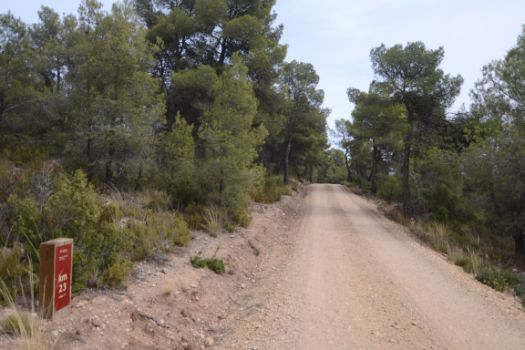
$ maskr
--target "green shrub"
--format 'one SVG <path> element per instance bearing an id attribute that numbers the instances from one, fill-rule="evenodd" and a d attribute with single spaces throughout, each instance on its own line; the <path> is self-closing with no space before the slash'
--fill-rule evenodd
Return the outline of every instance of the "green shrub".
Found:
<path id="1" fill-rule="evenodd" d="M 455 262 L 456 265 L 462 267 L 465 272 L 470 273 L 475 273 L 475 264 L 471 258 L 469 257 L 464 256 L 462 257 L 461 257 L 457 260 Z"/>
<path id="2" fill-rule="evenodd" d="M 9 147 L 4 150 L 4 155 L 11 161 L 17 163 L 21 163 L 25 164 L 37 161 L 41 161 L 48 158 L 48 156 L 44 150 L 40 147 L 25 144 L 23 145 L 20 144 L 13 147 Z"/>
<path id="3" fill-rule="evenodd" d="M 142 260 L 152 256 L 154 248 L 154 241 L 151 236 L 151 233 L 146 224 L 135 220 L 131 220 L 128 224 L 126 230 L 126 234 L 131 240 L 131 258 L 134 260 Z"/>
<path id="4" fill-rule="evenodd" d="M 235 208 L 237 209 L 231 211 L 230 216 L 235 224 L 236 224 L 242 227 L 248 227 L 251 221 L 251 216 L 249 212 L 246 208 Z"/>
<path id="5" fill-rule="evenodd" d="M 388 176 L 380 181 L 379 180 L 378 189 L 378 196 L 388 201 L 399 201 L 401 198 L 402 192 L 400 183 L 397 177 L 393 176 Z"/>
<path id="6" fill-rule="evenodd" d="M 211 258 L 207 260 L 207 267 L 211 270 L 218 274 L 223 274 L 225 271 L 225 265 L 223 259 Z"/>
<path id="7" fill-rule="evenodd" d="M 184 213 L 184 217 L 186 222 L 191 229 L 202 229 L 205 223 L 204 215 L 205 207 L 201 205 L 191 204 L 186 207 Z"/>
<path id="8" fill-rule="evenodd" d="M 0 248 L 0 273 L 1 279 L 5 285 L 4 288 L 8 288 L 4 292 L 8 295 L 14 298 L 18 294 L 20 287 L 19 282 L 24 273 L 24 268 L 20 262 L 20 258 L 22 250 L 19 245 L 16 245 L 12 248 Z M 0 293 L 0 305 L 4 305 L 9 301 L 5 299 L 4 293 Z"/>
<path id="9" fill-rule="evenodd" d="M 196 256 L 190 258 L 190 261 L 193 267 L 198 268 L 205 268 L 207 265 L 207 259 L 202 257 L 200 254 Z"/>
<path id="10" fill-rule="evenodd" d="M 501 270 L 497 268 L 491 267 L 484 267 L 481 271 L 476 274 L 476 279 L 482 283 L 487 285 L 499 291 L 503 291 L 509 287 L 515 285 L 517 281 L 516 277 L 510 273 Z"/>
<path id="11" fill-rule="evenodd" d="M 134 260 L 141 260 L 152 257 L 155 252 L 167 252 L 175 246 L 186 246 L 191 240 L 190 232 L 187 224 L 182 216 L 168 212 L 154 212 L 149 210 L 144 214 L 146 215 L 145 222 L 137 220 L 129 220 L 126 230 L 126 234 L 131 241 L 131 258 Z"/>
<path id="12" fill-rule="evenodd" d="M 194 268 L 203 268 L 207 267 L 211 270 L 218 274 L 223 274 L 225 271 L 225 264 L 223 260 L 216 258 L 217 250 L 213 257 L 209 258 L 203 258 L 200 251 L 196 256 L 190 257 L 190 262 Z"/>
<path id="13" fill-rule="evenodd" d="M 190 205 L 194 203 L 204 203 L 206 196 L 202 188 L 199 187 L 195 179 L 181 179 L 174 182 L 170 185 L 168 190 L 173 208 L 185 208 Z"/>
<path id="14" fill-rule="evenodd" d="M 262 188 L 259 188 L 252 191 L 251 196 L 254 201 L 260 203 L 272 203 L 276 202 L 280 200 L 282 195 L 291 195 L 291 185 L 285 185 L 281 176 L 269 176 L 265 178 L 264 185 Z"/>
<path id="15" fill-rule="evenodd" d="M 39 246 L 42 226 L 42 214 L 39 209 L 36 200 L 31 197 L 22 197 L 14 193 L 9 196 L 7 203 L 13 212 L 8 219 L 8 224 L 11 228 L 11 242 L 20 242 L 24 244 L 25 249 L 36 256 L 37 252 L 36 246 L 37 248 Z M 4 242 L 4 244 L 9 244 L 10 242 Z"/>
<path id="16" fill-rule="evenodd" d="M 164 192 L 156 191 L 152 191 L 150 192 L 149 193 L 150 199 L 147 205 L 146 206 L 147 209 L 150 209 L 154 211 L 165 211 L 169 209 L 171 204 L 171 200 L 169 196 Z"/>
<path id="17" fill-rule="evenodd" d="M 105 204 L 102 208 L 99 220 L 101 222 L 110 223 L 114 222 L 118 222 L 121 218 L 122 216 L 120 208 L 116 203 L 110 203 L 112 202 Z"/>
<path id="18" fill-rule="evenodd" d="M 125 283 L 125 282 L 129 276 L 132 268 L 132 265 L 130 261 L 125 259 L 120 256 L 117 256 L 112 264 L 106 269 L 103 280 L 103 284 L 111 288 L 122 287 Z"/>
<path id="19" fill-rule="evenodd" d="M 188 244 L 190 240 L 189 230 L 188 226 L 184 220 L 184 218 L 179 215 L 168 212 L 159 212 L 161 213 L 148 212 L 146 219 L 150 237 L 156 244 L 159 249 L 167 251 L 175 246 L 184 246 Z"/>
<path id="20" fill-rule="evenodd" d="M 173 230 L 174 234 L 173 239 L 173 245 L 180 247 L 186 246 L 190 243 L 191 239 L 190 231 L 188 225 L 182 216 L 176 215 L 173 222 Z"/>

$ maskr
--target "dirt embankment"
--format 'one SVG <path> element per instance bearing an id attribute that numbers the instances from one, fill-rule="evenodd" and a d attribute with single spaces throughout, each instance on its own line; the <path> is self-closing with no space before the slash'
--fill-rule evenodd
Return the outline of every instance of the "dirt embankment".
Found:
<path id="1" fill-rule="evenodd" d="M 74 297 L 70 314 L 60 319 L 52 321 L 43 321 L 43 334 L 47 345 L 57 349 L 200 349 L 216 347 L 230 327 L 245 309 L 252 289 L 259 283 L 261 271 L 265 270 L 268 263 L 276 260 L 269 257 L 290 244 L 289 229 L 300 216 L 302 202 L 291 197 L 284 197 L 280 203 L 270 205 L 254 204 L 252 209 L 253 221 L 249 228 L 223 234 L 215 239 L 202 232 L 192 232 L 193 239 L 189 247 L 180 249 L 156 261 L 140 263 L 135 266 L 134 275 L 126 290 L 116 291 L 97 291 L 85 292 Z M 226 262 L 226 274 L 218 275 L 208 269 L 197 269 L 191 266 L 190 257 L 199 253 L 206 257 L 216 255 Z M 0 335 L 0 349 L 16 349 L 16 341 Z"/>

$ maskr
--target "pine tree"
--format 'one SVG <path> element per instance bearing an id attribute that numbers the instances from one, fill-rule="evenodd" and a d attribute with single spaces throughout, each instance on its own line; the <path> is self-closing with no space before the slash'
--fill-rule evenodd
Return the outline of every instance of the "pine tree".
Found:
<path id="1" fill-rule="evenodd" d="M 244 207 L 247 203 L 247 194 L 260 178 L 261 169 L 254 164 L 258 149 L 263 143 L 267 133 L 263 126 L 253 128 L 253 123 L 257 110 L 257 101 L 253 92 L 253 86 L 247 75 L 247 69 L 239 57 L 234 57 L 232 66 L 225 71 L 215 85 L 215 97 L 214 102 L 209 112 L 205 113 L 199 132 L 199 136 L 203 143 L 204 155 L 201 168 L 205 174 L 205 185 L 210 191 L 210 201 L 230 210 L 236 210 Z"/>

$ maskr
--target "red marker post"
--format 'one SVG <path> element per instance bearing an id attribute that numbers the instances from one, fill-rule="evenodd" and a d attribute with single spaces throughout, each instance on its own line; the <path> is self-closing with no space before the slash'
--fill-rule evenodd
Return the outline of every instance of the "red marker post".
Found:
<path id="1" fill-rule="evenodd" d="M 73 240 L 64 238 L 41 243 L 40 248 L 40 288 L 39 299 L 43 317 L 47 319 L 52 319 L 59 311 L 64 310 L 70 305 L 71 297 L 72 276 L 73 256 Z"/>

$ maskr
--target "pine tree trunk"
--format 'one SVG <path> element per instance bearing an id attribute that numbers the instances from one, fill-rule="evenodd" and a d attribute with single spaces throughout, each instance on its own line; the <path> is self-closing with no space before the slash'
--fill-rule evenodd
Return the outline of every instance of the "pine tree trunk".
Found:
<path id="1" fill-rule="evenodd" d="M 377 166 L 379 155 L 379 149 L 377 145 L 373 145 L 372 160 L 372 166 L 370 175 L 369 180 L 371 184 L 371 191 L 373 194 L 377 194 L 377 188 L 378 190 L 377 181 Z"/>
<path id="2" fill-rule="evenodd" d="M 349 152 L 345 151 L 345 164 L 347 172 L 347 180 L 348 182 L 352 182 L 352 175 L 351 170 L 350 163 L 348 159 L 348 153 Z"/>
<path id="3" fill-rule="evenodd" d="M 88 136 L 86 147 L 86 156 L 88 161 L 87 168 L 87 177 L 89 181 L 93 181 L 94 171 L 93 163 L 92 148 L 92 139 Z"/>
<path id="4" fill-rule="evenodd" d="M 401 173 L 402 171 L 402 187 L 403 211 L 406 216 L 410 216 L 413 214 L 412 209 L 411 197 L 410 184 L 410 178 L 409 180 L 410 172 L 410 164 L 411 148 L 412 138 L 410 133 L 405 138 L 404 142 L 403 159 Z"/>
<path id="5" fill-rule="evenodd" d="M 516 258 L 525 258 L 525 236 L 522 228 L 517 227 L 515 232 L 513 236 L 515 245 L 515 254 Z"/>
<path id="6" fill-rule="evenodd" d="M 286 149 L 284 163 L 284 184 L 288 184 L 289 182 L 289 159 L 291 151 L 291 146 L 292 140 L 291 136 L 289 136 Z"/>

